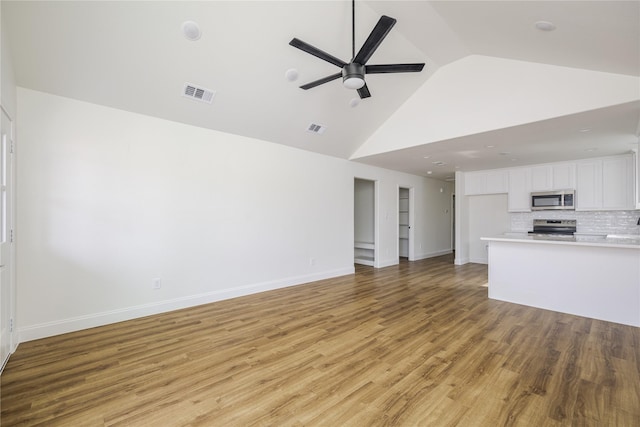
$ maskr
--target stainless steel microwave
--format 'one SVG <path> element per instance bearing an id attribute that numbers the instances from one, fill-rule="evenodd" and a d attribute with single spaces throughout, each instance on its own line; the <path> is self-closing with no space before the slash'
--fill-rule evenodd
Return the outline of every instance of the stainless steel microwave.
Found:
<path id="1" fill-rule="evenodd" d="M 575 210 L 575 190 L 557 190 L 559 191 L 541 192 L 537 192 L 531 193 L 531 211 L 540 210 Z"/>

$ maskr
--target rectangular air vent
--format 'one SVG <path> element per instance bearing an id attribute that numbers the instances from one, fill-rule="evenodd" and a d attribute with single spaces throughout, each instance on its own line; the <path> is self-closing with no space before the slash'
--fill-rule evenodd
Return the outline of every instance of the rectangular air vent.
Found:
<path id="1" fill-rule="evenodd" d="M 211 103 L 215 94 L 215 91 L 208 89 L 203 88 L 186 82 L 183 91 L 183 96 L 199 101 L 207 103 Z"/>
<path id="2" fill-rule="evenodd" d="M 308 132 L 316 134 L 323 134 L 326 129 L 326 127 L 325 126 L 313 123 L 312 123 L 308 126 L 307 131 Z"/>

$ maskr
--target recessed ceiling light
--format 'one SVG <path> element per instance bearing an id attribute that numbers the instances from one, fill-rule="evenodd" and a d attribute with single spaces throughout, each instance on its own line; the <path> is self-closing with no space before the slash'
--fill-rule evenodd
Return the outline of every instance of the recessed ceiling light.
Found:
<path id="1" fill-rule="evenodd" d="M 586 149 L 583 151 L 588 152 L 593 152 L 597 150 L 597 148 L 588 148 L 590 149 Z"/>
<path id="2" fill-rule="evenodd" d="M 580 129 L 579 132 L 586 133 L 586 132 L 590 132 L 592 130 L 589 128 L 582 128 L 584 129 Z"/>
<path id="3" fill-rule="evenodd" d="M 298 70 L 294 68 L 290 68 L 292 69 L 288 69 L 285 73 L 285 78 L 289 81 L 291 82 L 296 81 L 299 75 Z"/>
<path id="4" fill-rule="evenodd" d="M 499 155 L 504 155 L 502 156 L 508 155 L 511 153 L 507 151 L 503 151 L 505 152 L 500 152 Z"/>
<path id="5" fill-rule="evenodd" d="M 552 23 L 548 21 L 538 21 L 534 24 L 536 29 L 543 31 L 552 31 L 556 29 L 556 26 Z"/>
<path id="6" fill-rule="evenodd" d="M 422 158 L 427 159 L 431 158 L 429 157 L 431 156 L 425 156 Z"/>
<path id="7" fill-rule="evenodd" d="M 430 175 L 434 172 L 431 171 L 427 171 L 427 174 Z"/>
<path id="8" fill-rule="evenodd" d="M 487 145 L 486 148 L 493 148 L 496 146 L 492 145 Z"/>
<path id="9" fill-rule="evenodd" d="M 184 21 L 181 28 L 184 35 L 188 40 L 193 41 L 199 40 L 201 36 L 201 32 L 199 27 L 197 23 L 193 21 Z"/>
<path id="10" fill-rule="evenodd" d="M 358 106 L 360 102 L 360 98 L 357 98 L 353 97 L 349 102 L 349 106 L 352 108 L 354 108 Z"/>

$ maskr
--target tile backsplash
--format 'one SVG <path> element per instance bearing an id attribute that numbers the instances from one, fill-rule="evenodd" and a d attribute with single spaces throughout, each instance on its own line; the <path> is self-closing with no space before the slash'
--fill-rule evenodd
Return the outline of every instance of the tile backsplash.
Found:
<path id="1" fill-rule="evenodd" d="M 533 219 L 573 219 L 577 220 L 577 233 L 584 233 L 611 234 L 640 234 L 640 228 L 637 224 L 640 214 L 640 210 L 629 210 L 627 211 L 591 211 L 587 212 L 579 211 L 543 211 L 516 213 L 510 214 L 512 232 L 526 232 L 533 229 Z"/>

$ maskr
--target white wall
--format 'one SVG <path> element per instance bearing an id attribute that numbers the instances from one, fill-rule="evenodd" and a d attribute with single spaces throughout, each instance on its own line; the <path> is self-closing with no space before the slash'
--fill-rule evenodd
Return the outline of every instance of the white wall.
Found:
<path id="1" fill-rule="evenodd" d="M 16 87 L 11 54 L 8 41 L 5 30 L 5 25 L 2 25 L 3 18 L 1 13 L 2 5 L 0 1 L 0 86 L 0 97 L 3 108 L 8 112 L 11 117 L 15 119 L 17 102 L 16 101 Z"/>
<path id="2" fill-rule="evenodd" d="M 415 191 L 415 196 L 412 201 L 416 212 L 415 217 L 411 224 L 411 231 L 415 231 L 413 237 L 415 252 L 415 259 L 421 259 L 443 254 L 443 247 L 448 254 L 453 246 L 451 232 L 452 223 L 451 202 L 451 196 L 454 190 L 454 183 L 425 179 L 419 191 Z M 435 226 L 440 223 L 439 227 Z"/>
<path id="3" fill-rule="evenodd" d="M 469 220 L 468 197 L 464 196 L 465 192 L 465 181 L 463 172 L 456 171 L 455 176 L 455 195 L 456 193 L 455 222 L 456 226 L 455 233 L 455 258 L 454 263 L 457 265 L 462 265 L 469 262 Z"/>
<path id="4" fill-rule="evenodd" d="M 467 197 L 469 249 L 469 258 L 470 262 L 487 264 L 488 260 L 487 242 L 479 240 L 483 237 L 501 235 L 510 230 L 511 225 L 506 194 L 498 194 L 494 195 L 485 195 L 471 196 Z"/>
<path id="5" fill-rule="evenodd" d="M 399 209 L 399 187 L 413 189 L 413 205 L 409 207 L 414 213 L 409 217 L 413 219 L 410 233 L 414 256 L 410 260 L 417 260 L 436 256 L 451 253 L 452 244 L 451 239 L 451 223 L 450 200 L 454 184 L 445 182 L 368 166 L 358 163 L 350 163 L 354 175 L 360 178 L 377 181 L 376 206 L 375 220 L 376 224 L 376 233 L 375 240 L 376 254 L 375 267 L 383 267 L 397 264 L 399 256 L 398 239 Z"/>
<path id="6" fill-rule="evenodd" d="M 354 177 L 378 180 L 376 244 L 382 256 L 377 266 L 397 264 L 397 186 L 415 187 L 417 205 L 429 208 L 416 214 L 416 242 L 425 257 L 448 252 L 451 248 L 444 211 L 449 205 L 450 184 L 372 167 L 244 137 L 207 130 L 19 88 L 19 131 L 21 148 L 18 170 L 18 212 L 21 229 L 18 244 L 18 325 L 23 341 L 139 316 L 353 272 L 354 206 Z M 152 279 L 162 278 L 162 289 L 152 290 Z M 440 198 L 446 199 L 446 206 L 440 206 Z"/>
<path id="7" fill-rule="evenodd" d="M 353 154 L 353 159 L 449 139 L 491 131 L 639 100 L 638 77 L 479 55 L 471 55 L 441 67 Z"/>

